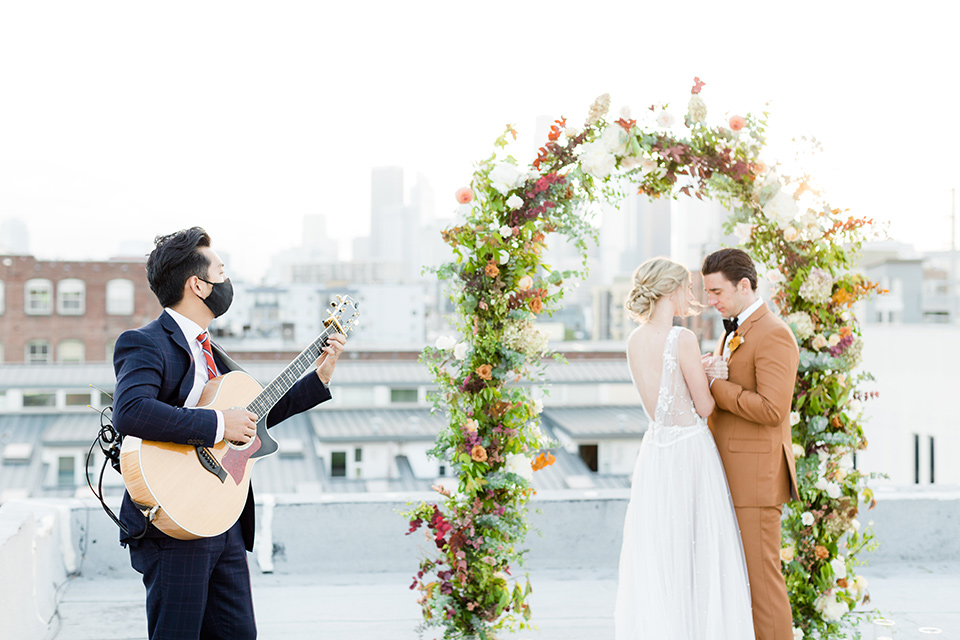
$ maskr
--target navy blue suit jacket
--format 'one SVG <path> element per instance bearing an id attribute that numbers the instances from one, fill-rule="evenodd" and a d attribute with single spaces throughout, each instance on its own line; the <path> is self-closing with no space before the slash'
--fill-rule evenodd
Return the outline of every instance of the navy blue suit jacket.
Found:
<path id="1" fill-rule="evenodd" d="M 117 382 L 113 402 L 113 422 L 119 433 L 147 440 L 170 442 L 187 445 L 211 446 L 215 444 L 217 421 L 215 411 L 187 408 L 183 405 L 193 386 L 195 377 L 193 356 L 180 328 L 168 313 L 164 312 L 158 318 L 143 327 L 124 332 L 117 340 L 114 352 L 114 365 Z M 331 398 L 330 392 L 314 372 L 302 377 L 280 400 L 267 415 L 267 426 L 271 427 L 285 419 Z M 128 531 L 121 533 L 121 543 L 136 544 L 134 537 L 142 533 L 146 525 L 146 520 L 125 491 L 119 518 Z M 252 484 L 240 520 L 244 542 L 248 552 L 253 550 L 255 526 Z M 152 537 L 161 537 L 166 535 L 151 526 L 145 535 Z M 227 365 L 215 356 L 220 373 L 228 371 Z"/>

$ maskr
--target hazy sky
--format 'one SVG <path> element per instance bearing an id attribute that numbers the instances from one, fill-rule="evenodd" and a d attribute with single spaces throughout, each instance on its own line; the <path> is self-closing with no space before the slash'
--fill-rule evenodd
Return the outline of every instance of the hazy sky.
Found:
<path id="1" fill-rule="evenodd" d="M 653 102 L 672 102 L 678 119 L 683 114 L 694 75 L 704 80 L 710 122 L 722 122 L 727 114 L 768 109 L 778 150 L 794 135 L 814 134 L 826 147 L 816 172 L 835 205 L 891 222 L 891 234 L 929 249 L 949 246 L 950 189 L 960 181 L 956 36 L 960 10 L 946 2 L 628 2 L 624 0 L 438 2 L 309 2 L 20 2 L 0 4 L 0 218 L 20 217 L 28 223 L 33 254 L 47 258 L 107 258 L 123 244 L 196 224 L 206 227 L 238 275 L 259 275 L 269 254 L 298 244 L 303 214 L 326 214 L 330 235 L 342 240 L 369 232 L 370 167 L 403 165 L 410 183 L 422 172 L 434 189 L 438 215 L 453 211 L 453 190 L 469 181 L 472 162 L 488 154 L 505 123 L 514 123 L 529 137 L 518 153 L 529 153 L 537 115 L 562 116 L 580 124 L 595 96 L 610 91 L 616 109 L 627 103 L 636 114 Z"/>

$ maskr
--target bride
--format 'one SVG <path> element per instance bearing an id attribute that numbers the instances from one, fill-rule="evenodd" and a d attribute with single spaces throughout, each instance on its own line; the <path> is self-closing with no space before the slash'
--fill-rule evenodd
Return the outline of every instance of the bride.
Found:
<path id="1" fill-rule="evenodd" d="M 640 325 L 628 337 L 627 352 L 631 374 L 650 424 L 642 443 L 633 476 L 631 494 L 624 527 L 615 615 L 615 640 L 754 640 L 748 577 L 735 513 L 717 447 L 704 419 L 716 408 L 707 376 L 726 378 L 726 362 L 708 357 L 702 364 L 697 338 L 689 329 L 673 326 L 673 318 L 692 315 L 696 305 L 688 269 L 663 257 L 641 263 L 634 274 L 633 288 L 625 305 Z"/>

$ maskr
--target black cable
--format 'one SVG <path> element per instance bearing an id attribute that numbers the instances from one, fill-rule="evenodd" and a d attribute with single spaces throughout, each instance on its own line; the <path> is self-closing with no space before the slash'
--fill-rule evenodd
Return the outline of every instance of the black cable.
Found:
<path id="1" fill-rule="evenodd" d="M 108 406 L 100 410 L 100 428 L 97 438 L 92 442 L 85 461 L 85 474 L 88 485 L 91 491 L 100 502 L 102 507 L 107 514 L 124 533 L 129 533 L 127 529 L 106 503 L 103 497 L 103 477 L 108 462 L 110 462 L 115 470 L 120 474 L 120 452 L 123 436 L 116 430 L 107 414 L 108 410 L 112 412 L 112 406 Z M 89 470 L 94 448 L 98 443 L 104 456 L 104 460 L 100 473 L 98 484 L 98 489 L 94 489 L 90 476 Z"/>

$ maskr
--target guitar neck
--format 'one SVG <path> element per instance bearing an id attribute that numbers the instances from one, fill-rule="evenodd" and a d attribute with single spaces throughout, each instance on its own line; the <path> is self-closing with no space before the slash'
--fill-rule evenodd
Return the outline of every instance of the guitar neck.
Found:
<path id="1" fill-rule="evenodd" d="M 262 391 L 246 408 L 262 419 L 266 417 L 269 412 L 302 375 L 317 360 L 332 334 L 337 332 L 338 328 L 335 322 L 331 322 L 314 342 L 309 345 L 268 385 Z"/>

